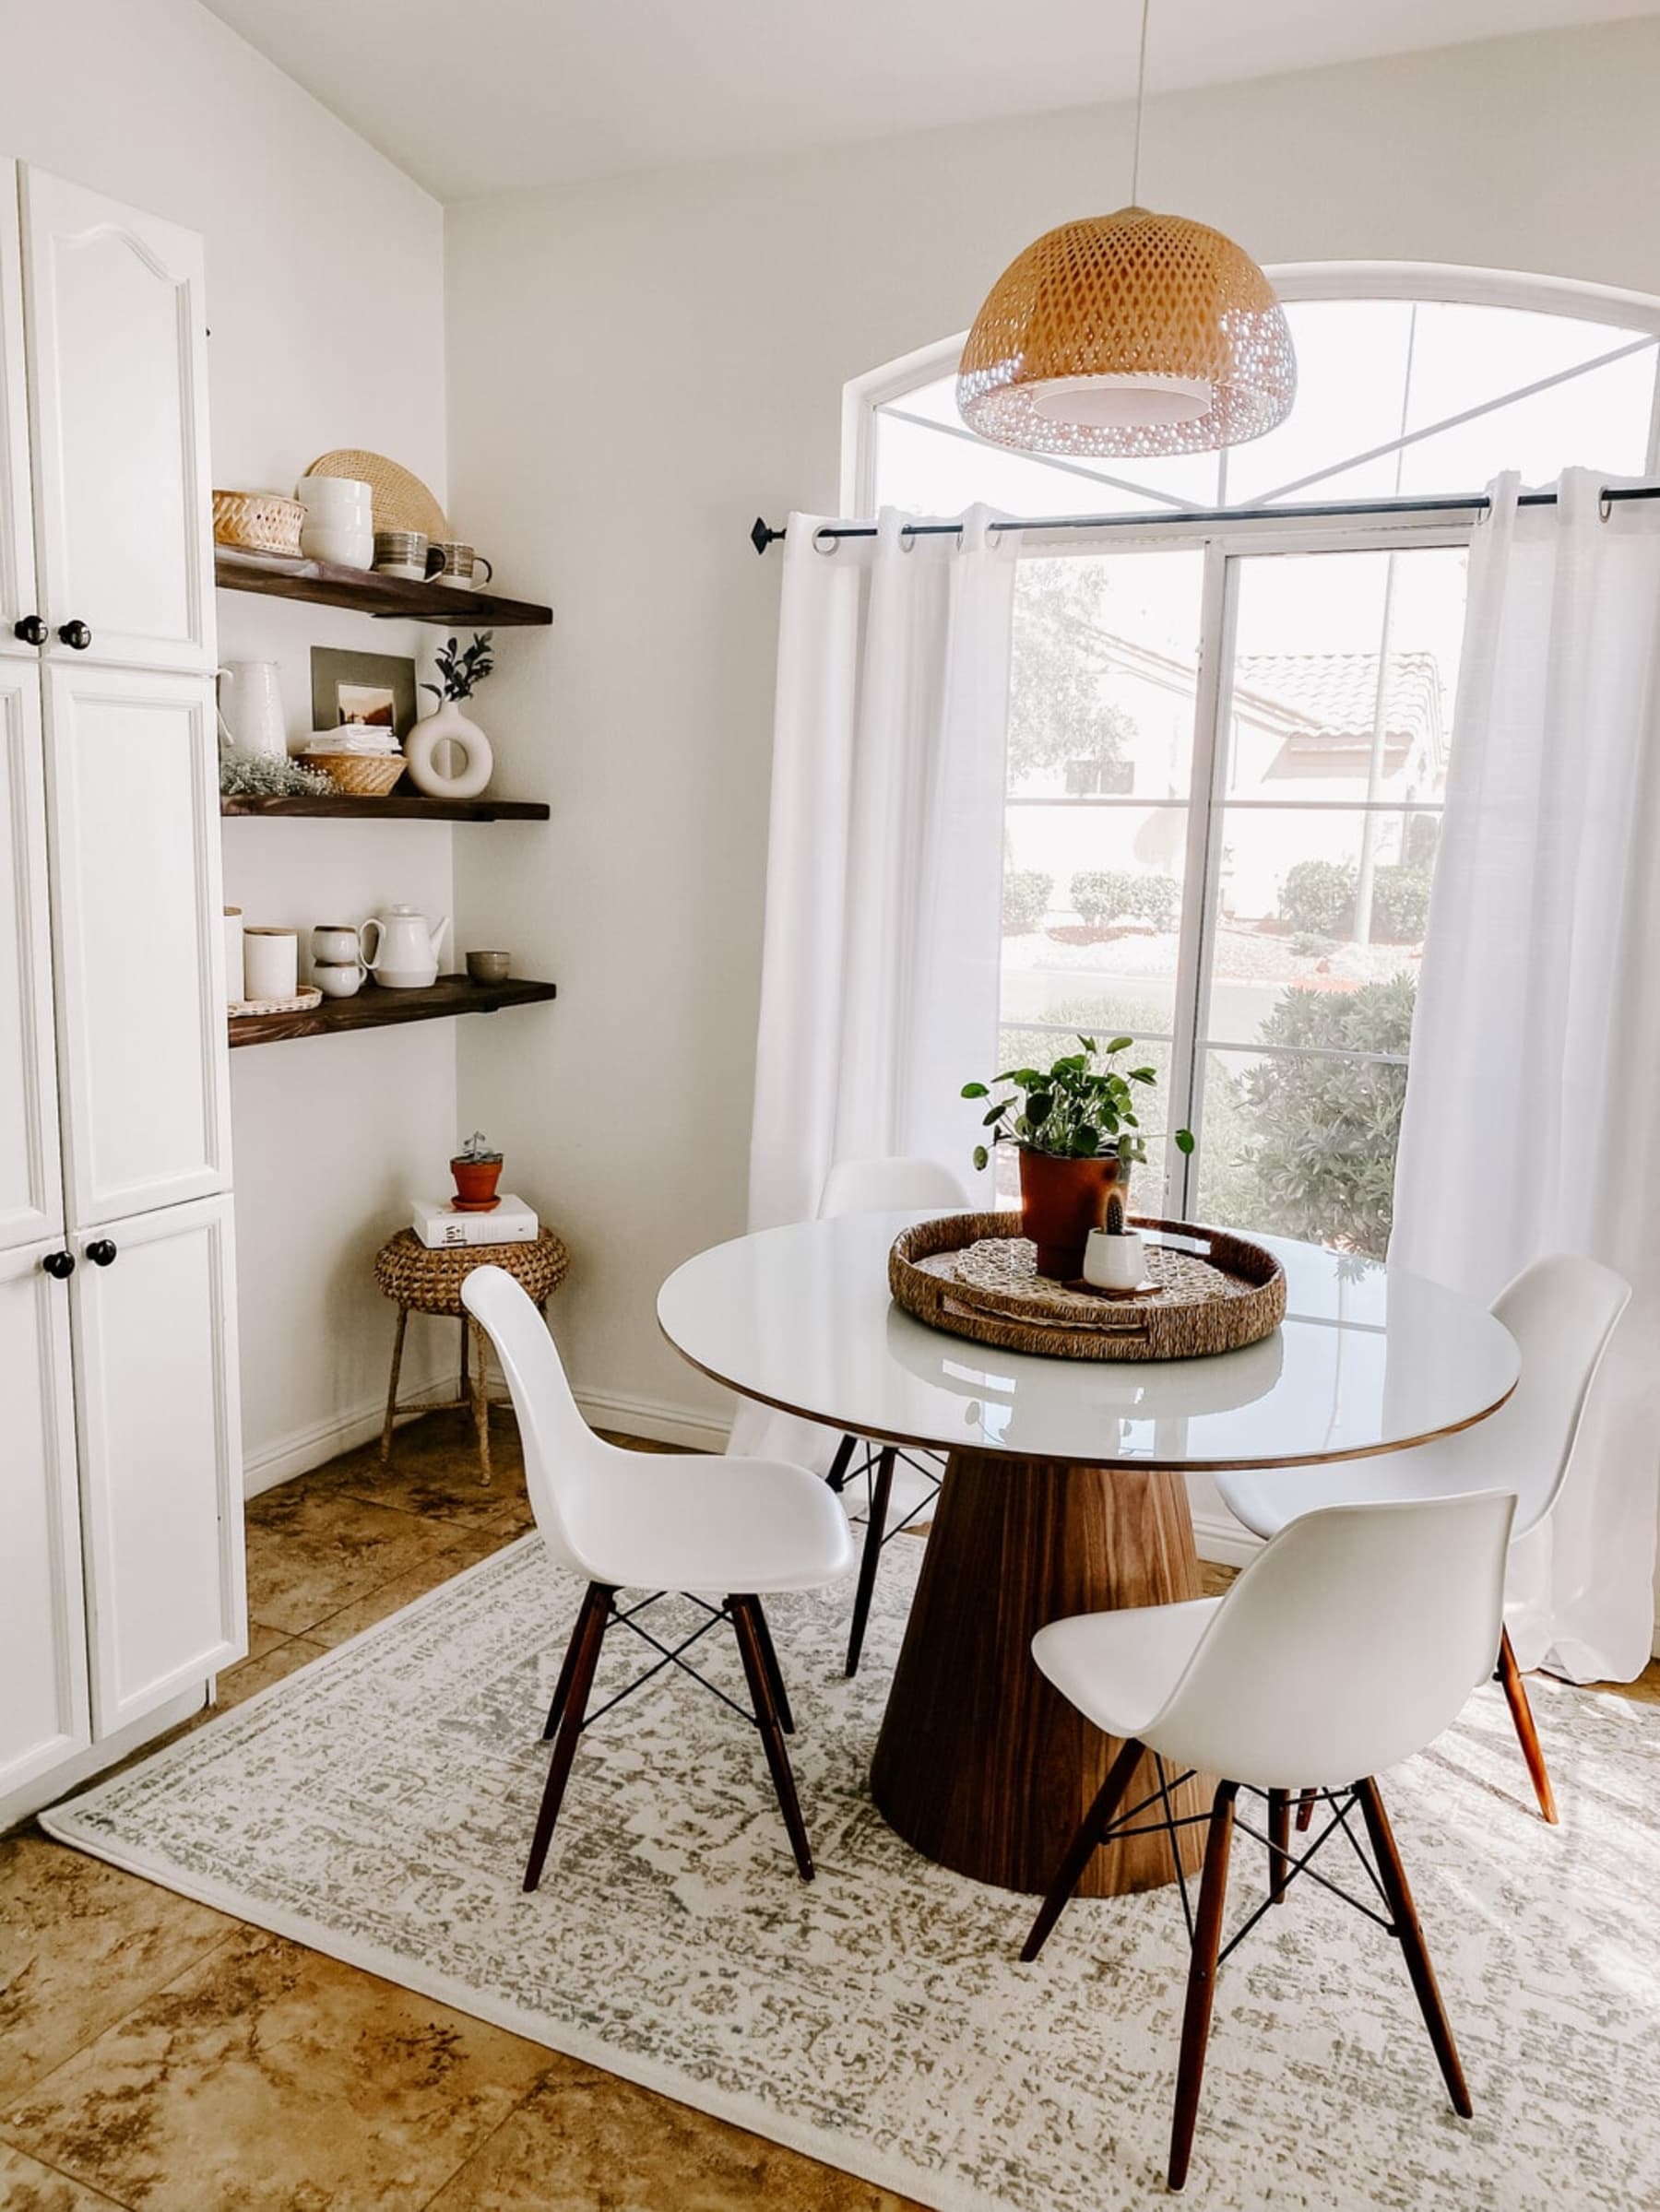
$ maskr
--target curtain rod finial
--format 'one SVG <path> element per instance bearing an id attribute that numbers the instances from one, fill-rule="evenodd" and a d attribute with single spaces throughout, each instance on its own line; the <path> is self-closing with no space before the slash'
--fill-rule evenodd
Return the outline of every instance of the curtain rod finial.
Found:
<path id="1" fill-rule="evenodd" d="M 785 538 L 786 529 L 771 527 L 762 516 L 758 515 L 749 535 L 758 555 L 764 555 L 772 542 Z"/>

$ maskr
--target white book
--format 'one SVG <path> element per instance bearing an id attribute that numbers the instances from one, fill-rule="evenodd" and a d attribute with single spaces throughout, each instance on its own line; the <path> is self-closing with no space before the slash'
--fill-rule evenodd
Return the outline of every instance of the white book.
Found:
<path id="1" fill-rule="evenodd" d="M 536 1241 L 540 1220 L 534 1211 L 515 1195 L 503 1194 L 497 1207 L 489 1212 L 459 1212 L 452 1201 L 419 1199 L 412 1203 L 411 1227 L 426 1248 L 476 1247 Z"/>

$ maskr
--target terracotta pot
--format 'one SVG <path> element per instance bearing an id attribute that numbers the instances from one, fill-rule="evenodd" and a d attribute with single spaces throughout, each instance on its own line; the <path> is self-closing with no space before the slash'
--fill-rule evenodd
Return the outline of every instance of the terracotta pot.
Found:
<path id="1" fill-rule="evenodd" d="M 1081 1277 L 1089 1232 L 1105 1226 L 1109 1195 L 1122 1183 L 1121 1198 L 1127 1198 L 1127 1172 L 1117 1157 L 1060 1158 L 1022 1147 L 1019 1155 L 1024 1233 L 1036 1244 L 1038 1272 L 1066 1283 Z"/>
<path id="2" fill-rule="evenodd" d="M 480 1209 L 492 1207 L 497 1203 L 496 1188 L 503 1171 L 504 1162 L 499 1158 L 492 1160 L 471 1160 L 455 1156 L 450 1163 L 458 1204 Z"/>

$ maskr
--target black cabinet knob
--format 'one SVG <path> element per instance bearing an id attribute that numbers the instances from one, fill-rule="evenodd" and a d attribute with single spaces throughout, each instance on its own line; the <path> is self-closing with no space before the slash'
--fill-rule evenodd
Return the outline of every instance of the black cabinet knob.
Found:
<path id="1" fill-rule="evenodd" d="M 46 621 L 38 614 L 31 614 L 16 621 L 13 626 L 14 637 L 33 646 L 40 646 L 47 644 L 49 630 Z"/>
<path id="2" fill-rule="evenodd" d="M 86 1258 L 92 1263 L 101 1268 L 110 1266 L 117 1257 L 117 1246 L 107 1238 L 89 1242 L 84 1248 Z"/>
<path id="3" fill-rule="evenodd" d="M 54 1279 L 65 1280 L 73 1273 L 76 1264 L 74 1256 L 65 1249 L 43 1255 L 42 1265 L 44 1271 Z"/>
<path id="4" fill-rule="evenodd" d="M 57 634 L 62 643 L 76 650 L 85 651 L 92 644 L 92 632 L 85 621 L 74 620 L 59 626 Z"/>

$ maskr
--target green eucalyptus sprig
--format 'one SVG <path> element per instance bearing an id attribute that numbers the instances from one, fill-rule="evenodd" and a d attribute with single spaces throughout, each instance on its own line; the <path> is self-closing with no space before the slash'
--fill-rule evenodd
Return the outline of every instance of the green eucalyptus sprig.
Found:
<path id="1" fill-rule="evenodd" d="M 1134 1047 L 1134 1038 L 1120 1035 L 1102 1048 L 1092 1036 L 1079 1035 L 1082 1051 L 1061 1057 L 1046 1071 L 1028 1067 L 1007 1071 L 994 1078 L 994 1083 L 1014 1085 L 1013 1091 L 989 1107 L 982 1125 L 991 1131 L 990 1146 L 1007 1141 L 1061 1159 L 1111 1156 L 1132 1163 L 1145 1160 L 1146 1143 L 1135 1108 L 1137 1085 L 1149 1089 L 1157 1083 L 1156 1070 L 1147 1065 L 1120 1070 L 1109 1064 Z M 964 1099 L 990 1099 L 990 1085 L 970 1082 L 961 1089 Z M 1172 1141 L 1184 1154 L 1195 1148 L 1191 1130 L 1175 1130 Z M 984 1169 L 991 1153 L 984 1142 L 974 1149 L 974 1166 Z"/>
<path id="2" fill-rule="evenodd" d="M 442 700 L 458 701 L 471 696 L 478 683 L 492 672 L 492 633 L 475 633 L 471 645 L 457 654 L 457 638 L 450 636 L 433 657 L 443 680 L 441 685 L 422 680 L 421 687 Z"/>

